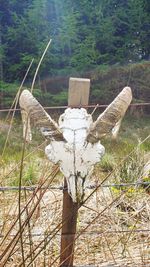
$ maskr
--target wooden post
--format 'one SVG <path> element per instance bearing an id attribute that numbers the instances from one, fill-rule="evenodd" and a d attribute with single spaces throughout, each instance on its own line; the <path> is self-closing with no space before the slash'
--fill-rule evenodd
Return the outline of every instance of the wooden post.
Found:
<path id="1" fill-rule="evenodd" d="M 77 223 L 77 220 L 79 203 L 74 203 L 67 190 L 67 183 L 65 178 L 64 181 L 64 186 L 65 190 L 63 192 L 63 204 L 62 219 L 63 223 L 61 237 L 61 241 L 60 262 L 60 267 L 73 267 L 74 253 L 74 246 Z M 69 88 L 68 105 L 71 107 L 86 105 L 88 104 L 89 96 L 90 84 L 90 80 L 88 79 L 74 78 L 70 78 L 69 84 Z"/>
<path id="2" fill-rule="evenodd" d="M 90 79 L 76 78 L 70 78 L 69 83 L 69 87 L 68 102 L 68 106 L 73 107 L 77 106 L 78 107 L 86 105 L 88 105 L 89 98 L 90 86 Z"/>
<path id="3" fill-rule="evenodd" d="M 59 266 L 64 267 L 73 266 L 74 250 L 74 242 L 76 231 L 76 227 L 78 211 L 78 203 L 73 203 L 73 202 L 69 194 L 68 195 L 66 179 L 64 179 L 64 187 L 65 189 L 63 193 L 63 208 L 62 221 L 65 222 L 62 228 L 61 241 L 61 254 L 60 261 L 61 265 Z"/>

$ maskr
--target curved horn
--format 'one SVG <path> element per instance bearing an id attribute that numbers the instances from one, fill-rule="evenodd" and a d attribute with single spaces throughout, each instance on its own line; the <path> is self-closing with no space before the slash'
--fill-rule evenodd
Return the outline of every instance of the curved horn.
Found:
<path id="1" fill-rule="evenodd" d="M 28 90 L 24 90 L 21 94 L 19 101 L 20 106 L 23 111 L 27 113 L 28 117 L 33 121 L 34 126 L 36 126 L 40 128 L 43 135 L 48 136 L 56 140 L 64 140 L 62 133 L 59 128 L 57 124 L 54 120 L 52 120 L 48 113 L 47 113 L 41 105 L 33 96 Z"/>
<path id="2" fill-rule="evenodd" d="M 101 139 L 101 137 L 102 137 L 109 133 L 119 120 L 122 119 L 128 107 L 131 102 L 132 98 L 132 94 L 131 89 L 130 87 L 125 87 L 120 93 L 114 100 L 106 109 L 97 119 L 92 125 L 89 133 L 87 139 L 89 142 L 94 143 Z"/>
<path id="3" fill-rule="evenodd" d="M 116 124 L 111 131 L 113 141 L 114 140 L 116 140 L 117 139 L 121 124 L 122 120 L 122 117 Z"/>

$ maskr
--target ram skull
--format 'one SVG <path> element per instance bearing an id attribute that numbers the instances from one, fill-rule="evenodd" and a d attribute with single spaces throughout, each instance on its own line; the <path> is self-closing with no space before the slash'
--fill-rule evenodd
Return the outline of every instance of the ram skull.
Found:
<path id="1" fill-rule="evenodd" d="M 63 173 L 66 178 L 68 187 L 68 192 L 72 198 L 73 202 L 82 202 L 83 200 L 85 188 L 85 182 L 92 172 L 94 165 L 99 162 L 104 154 L 105 150 L 104 146 L 100 142 L 101 138 L 111 132 L 118 130 L 118 124 L 120 127 L 120 123 L 132 99 L 131 89 L 129 87 L 125 87 L 115 99 L 97 119 L 94 123 L 92 117 L 84 108 L 67 108 L 63 114 L 61 115 L 57 124 L 44 109 L 28 90 L 23 91 L 20 97 L 20 106 L 22 111 L 24 124 L 24 136 L 26 136 L 28 140 L 31 140 L 30 120 L 39 128 L 44 136 L 49 138 L 50 144 L 45 148 L 45 152 L 50 161 L 59 164 L 61 172 Z"/>

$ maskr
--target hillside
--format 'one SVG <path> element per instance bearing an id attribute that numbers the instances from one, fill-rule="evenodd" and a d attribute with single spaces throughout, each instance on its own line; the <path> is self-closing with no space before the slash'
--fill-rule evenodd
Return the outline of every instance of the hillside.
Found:
<path id="1" fill-rule="evenodd" d="M 71 76 L 82 77 L 86 77 L 91 79 L 91 88 L 90 103 L 97 104 L 106 104 L 110 103 L 113 99 L 123 87 L 128 85 L 132 88 L 133 94 L 133 102 L 150 102 L 150 91 L 149 87 L 150 75 L 150 61 L 144 61 L 140 63 L 129 64 L 124 66 L 115 65 L 111 66 L 103 65 L 93 71 L 77 73 L 72 73 Z M 65 76 L 49 76 L 37 83 L 34 90 L 35 95 L 44 106 L 53 106 L 66 105 L 67 103 L 68 84 L 69 80 L 69 76 L 63 75 Z M 0 97 L 0 108 L 9 108 L 11 105 L 19 87 L 19 83 L 12 84 L 1 82 Z M 149 107 L 143 109 L 147 114 L 149 111 Z M 28 82 L 27 87 L 30 88 L 30 84 Z"/>

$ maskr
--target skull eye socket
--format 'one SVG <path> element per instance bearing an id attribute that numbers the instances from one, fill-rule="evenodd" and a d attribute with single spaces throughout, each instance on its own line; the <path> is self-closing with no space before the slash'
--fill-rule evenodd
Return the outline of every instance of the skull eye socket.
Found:
<path id="1" fill-rule="evenodd" d="M 61 115 L 59 119 L 59 125 L 63 125 L 62 124 L 64 121 L 65 120 L 63 115 Z"/>
<path id="2" fill-rule="evenodd" d="M 60 119 L 60 123 L 63 123 L 64 121 L 64 116 L 61 116 Z"/>

